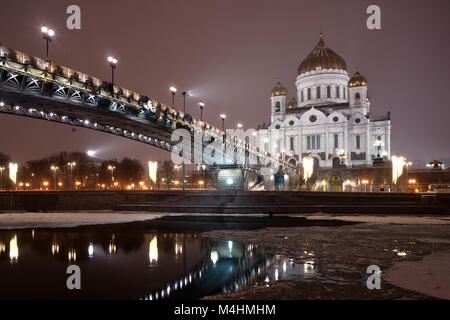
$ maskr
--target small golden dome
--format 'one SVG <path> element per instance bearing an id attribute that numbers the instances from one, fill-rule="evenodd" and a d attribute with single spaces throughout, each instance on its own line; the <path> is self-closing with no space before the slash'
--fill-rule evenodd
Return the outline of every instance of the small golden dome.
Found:
<path id="1" fill-rule="evenodd" d="M 295 97 L 293 97 L 290 101 L 287 108 L 290 109 L 297 108 L 297 101 Z"/>
<path id="2" fill-rule="evenodd" d="M 271 92 L 271 95 L 272 97 L 277 96 L 283 96 L 287 95 L 287 89 L 283 86 L 281 84 L 280 79 L 278 76 L 276 84 L 273 88 Z"/>
<path id="3" fill-rule="evenodd" d="M 323 35 L 324 34 L 320 33 L 320 39 L 318 43 L 311 53 L 302 61 L 298 69 L 298 75 L 308 72 L 316 70 L 329 69 L 333 69 L 346 70 L 346 63 L 344 59 L 337 54 L 332 50 L 326 46 L 323 40 Z"/>
<path id="4" fill-rule="evenodd" d="M 349 87 L 366 86 L 367 86 L 367 79 L 359 73 L 359 69 L 357 66 L 355 75 L 349 80 Z"/>

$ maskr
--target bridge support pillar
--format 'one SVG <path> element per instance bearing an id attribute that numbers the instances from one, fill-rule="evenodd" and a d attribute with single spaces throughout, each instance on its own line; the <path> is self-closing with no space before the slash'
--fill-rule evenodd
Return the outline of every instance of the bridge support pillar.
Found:
<path id="1" fill-rule="evenodd" d="M 228 166 L 223 165 L 218 168 L 218 190 L 244 190 L 244 177 L 243 170 L 239 166 L 231 165 L 226 165 Z"/>

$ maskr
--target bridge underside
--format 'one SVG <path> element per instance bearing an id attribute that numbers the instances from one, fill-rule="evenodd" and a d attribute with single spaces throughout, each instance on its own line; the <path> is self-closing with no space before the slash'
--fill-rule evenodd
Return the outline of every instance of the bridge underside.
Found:
<path id="1" fill-rule="evenodd" d="M 73 126 L 78 126 L 114 134 L 142 142 L 146 142 L 139 135 L 153 138 L 147 142 L 150 144 L 160 143 L 156 146 L 169 150 L 169 146 L 162 146 L 162 141 L 170 145 L 171 139 L 171 132 L 162 130 L 152 122 L 145 119 L 137 119 L 126 114 L 120 113 L 82 105 L 70 104 L 66 101 L 61 101 L 19 93 L 9 91 L 5 91 L 0 88 L 0 92 L 2 99 L 8 102 L 9 107 L 0 108 L 0 112 L 17 115 L 52 121 Z"/>

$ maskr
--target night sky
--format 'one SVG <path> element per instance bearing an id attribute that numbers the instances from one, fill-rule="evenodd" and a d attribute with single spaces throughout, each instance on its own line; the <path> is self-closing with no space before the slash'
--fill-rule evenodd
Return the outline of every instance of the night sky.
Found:
<path id="1" fill-rule="evenodd" d="M 437 159 L 450 161 L 450 106 L 448 102 L 450 62 L 449 56 L 450 4 L 449 0 L 415 1 L 408 0 L 382 1 L 348 0 L 305 1 L 295 0 L 158 0 L 102 1 L 96 0 L 12 1 L 0 0 L 2 13 L 0 21 L 0 44 L 38 56 L 45 56 L 45 44 L 39 29 L 43 23 L 55 30 L 56 36 L 50 48 L 50 58 L 55 62 L 106 80 L 110 80 L 110 71 L 105 58 L 111 54 L 119 59 L 116 77 L 118 85 L 170 104 L 169 85 L 175 85 L 180 91 L 187 90 L 193 94 L 188 100 L 187 112 L 199 117 L 198 101 L 203 100 L 207 104 L 203 119 L 218 126 L 220 113 L 227 114 L 226 127 L 235 127 L 239 121 L 249 128 L 270 120 L 270 92 L 278 75 L 288 90 L 288 99 L 295 95 L 295 81 L 298 66 L 318 42 L 321 24 L 326 44 L 346 60 L 350 77 L 357 66 L 368 81 L 372 116 L 382 116 L 391 110 L 392 138 L 392 154 L 405 155 L 409 160 L 424 161 Z M 143 160 L 168 158 L 169 154 L 152 147 L 122 138 L 81 128 L 73 132 L 69 126 L 14 116 L 0 114 L 0 152 L 9 154 L 14 160 L 22 162 L 65 150 L 98 150 L 98 157 L 105 159 L 128 156 Z M 82 12 L 82 30 L 73 31 L 66 28 L 66 7 L 72 4 L 80 5 Z M 381 6 L 382 30 L 367 30 L 365 9 L 372 3 Z M 175 102 L 182 108 L 181 94 Z"/>

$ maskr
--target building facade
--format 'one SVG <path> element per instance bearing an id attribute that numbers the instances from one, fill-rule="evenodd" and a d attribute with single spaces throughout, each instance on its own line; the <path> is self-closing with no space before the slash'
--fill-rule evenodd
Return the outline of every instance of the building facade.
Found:
<path id="1" fill-rule="evenodd" d="M 302 61 L 297 71 L 297 76 L 295 84 L 297 89 L 296 95 L 288 101 L 288 94 L 286 89 L 281 83 L 279 78 L 271 93 L 271 124 L 259 126 L 257 131 L 258 145 L 260 149 L 283 158 L 292 164 L 299 165 L 304 157 L 313 157 L 316 165 L 323 168 L 368 165 L 372 165 L 375 158 L 390 158 L 390 114 L 377 118 L 372 116 L 370 99 L 367 93 L 368 89 L 367 80 L 357 69 L 353 76 L 349 77 L 345 60 L 325 45 L 322 34 L 320 34 L 320 40 L 311 53 Z"/>

